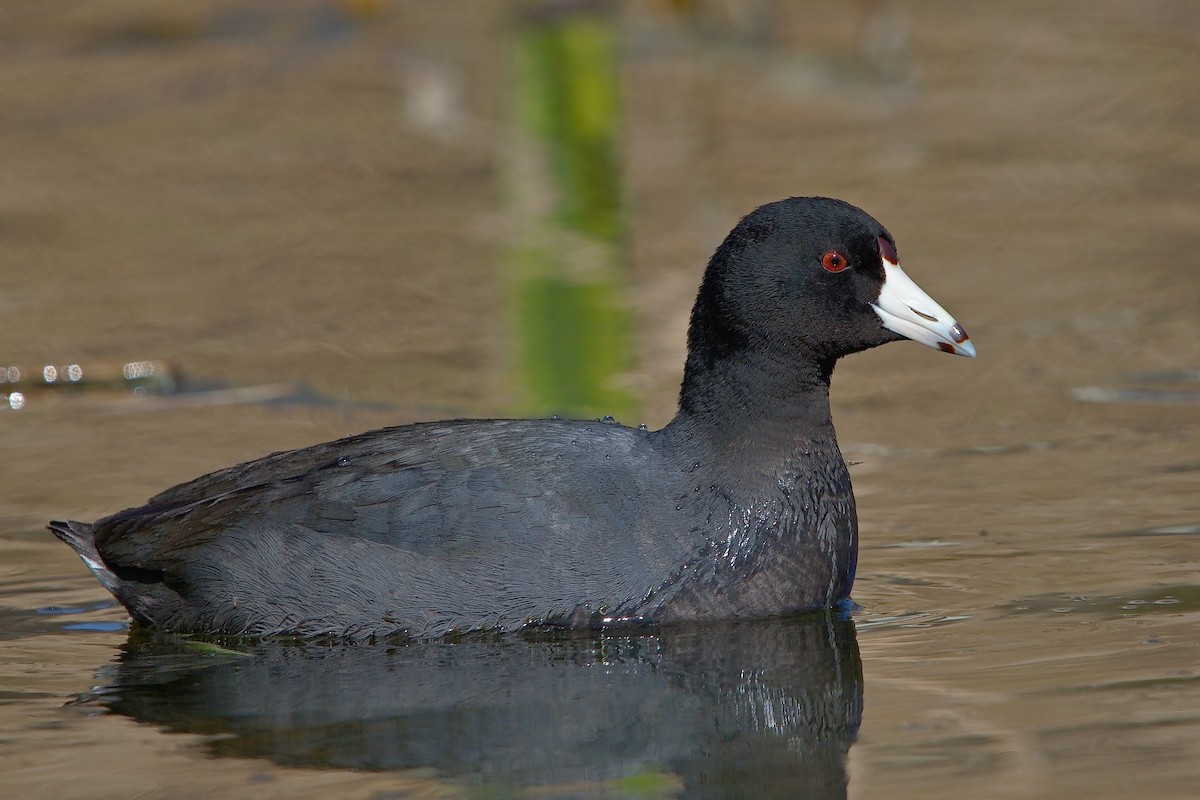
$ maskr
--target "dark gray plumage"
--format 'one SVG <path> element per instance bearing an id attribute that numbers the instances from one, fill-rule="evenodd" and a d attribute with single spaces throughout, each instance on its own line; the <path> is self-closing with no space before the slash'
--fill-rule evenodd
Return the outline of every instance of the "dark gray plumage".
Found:
<path id="1" fill-rule="evenodd" d="M 760 208 L 740 222 L 711 259 L 693 311 L 679 414 L 664 430 L 650 432 L 602 422 L 493 420 L 426 423 L 379 430 L 242 464 L 197 479 L 95 523 L 51 522 L 49 528 L 75 550 L 139 623 L 177 631 L 366 637 L 395 634 L 419 637 L 533 625 L 597 626 L 772 615 L 828 607 L 849 595 L 857 555 L 857 523 L 849 475 L 836 445 L 828 404 L 829 381 L 836 358 L 906 336 L 969 356 L 974 351 L 960 327 L 900 272 L 891 235 L 867 214 L 838 200 L 794 198 Z"/>

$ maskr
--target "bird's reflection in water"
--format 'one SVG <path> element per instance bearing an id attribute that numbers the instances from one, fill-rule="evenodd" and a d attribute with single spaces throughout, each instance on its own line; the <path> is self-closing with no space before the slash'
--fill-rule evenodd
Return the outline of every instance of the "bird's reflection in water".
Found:
<path id="1" fill-rule="evenodd" d="M 861 664 L 852 621 L 829 613 L 788 619 L 616 635 L 547 634 L 450 642 L 360 645 L 254 642 L 235 645 L 242 653 L 223 652 L 177 637 L 134 633 L 117 662 L 100 669 L 98 686 L 79 699 L 167 729 L 213 736 L 205 745 L 216 756 L 266 758 L 285 765 L 376 770 L 432 768 L 441 776 L 490 785 L 525 786 L 601 783 L 655 771 L 671 774 L 683 783 L 685 796 L 846 796 L 845 760 L 861 720 L 863 690 Z"/>

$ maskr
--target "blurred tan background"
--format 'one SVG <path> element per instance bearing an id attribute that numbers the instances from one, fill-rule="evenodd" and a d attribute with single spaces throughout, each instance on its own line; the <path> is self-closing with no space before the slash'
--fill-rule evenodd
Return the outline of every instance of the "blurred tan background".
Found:
<path id="1" fill-rule="evenodd" d="M 978 360 L 953 359 L 907 343 L 849 358 L 834 377 L 834 417 L 855 477 L 864 541 L 857 599 L 874 617 L 1004 619 L 1000 628 L 962 624 L 937 646 L 895 627 L 864 635 L 869 702 L 862 743 L 850 753 L 857 796 L 1123 796 L 1111 770 L 1143 769 L 1143 793 L 1182 798 L 1195 779 L 1200 725 L 1192 713 L 1146 761 L 1123 762 L 1121 734 L 1084 752 L 1088 729 L 1139 712 L 1152 728 L 1195 697 L 1197 598 L 1155 619 L 1157 637 L 1176 646 L 1150 657 L 1120 612 L 1071 638 L 1038 638 L 1063 618 L 1010 618 L 1020 599 L 1038 595 L 1144 597 L 1164 587 L 1196 587 L 1200 457 L 1200 5 L 1187 2 L 728 2 L 626 3 L 609 9 L 619 93 L 620 291 L 629 322 L 630 361 L 614 379 L 633 401 L 622 423 L 663 425 L 673 413 L 690 304 L 707 257 L 738 218 L 761 203 L 800 193 L 838 196 L 863 207 L 892 230 L 908 273 L 964 324 L 979 348 Z M 443 417 L 519 415 L 509 264 L 523 186 L 515 148 L 513 58 L 531 6 L 509 3 L 300 0 L 284 3 L 6 0 L 0 8 L 0 365 L 111 365 L 151 358 L 174 363 L 193 392 L 145 397 L 114 389 L 28 389 L 22 410 L 0 410 L 0 569 L 14 613 L 104 593 L 40 526 L 50 516 L 90 519 L 140 502 L 165 486 L 241 460 L 383 425 Z M 1129 675 L 1192 681 L 1148 710 L 1139 696 L 1071 729 L 1066 769 L 1043 752 L 1041 736 L 1080 709 L 1063 692 Z M 17 672 L 64 665 L 43 689 L 66 693 L 122 636 L 94 633 L 87 648 L 49 628 L 33 628 Z M 960 771 L 964 731 L 997 733 L 986 791 Z M 1046 664 L 1097 642 L 1105 653 L 1031 705 Z M 906 726 L 932 707 L 959 738 L 944 752 Z M 58 760 L 109 758 L 85 736 Z M 930 766 L 904 744 L 915 737 L 948 759 Z M 19 741 L 33 712 L 24 707 L 0 728 Z M 1169 528 L 1170 536 L 1096 539 L 1094 535 Z M 939 646 L 959 667 L 918 667 Z M 283 386 L 279 403 L 239 390 Z M 21 772 L 25 794 L 49 773 Z M 178 755 L 181 774 L 212 770 Z M 953 548 L 916 551 L 907 545 L 936 540 Z M 154 734 L 129 726 L 129 747 Z M 34 757 L 32 739 L 8 763 Z"/>

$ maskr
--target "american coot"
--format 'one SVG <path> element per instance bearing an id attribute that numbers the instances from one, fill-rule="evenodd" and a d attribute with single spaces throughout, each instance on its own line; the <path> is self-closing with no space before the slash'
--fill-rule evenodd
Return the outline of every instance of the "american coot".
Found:
<path id="1" fill-rule="evenodd" d="M 387 428 L 252 461 L 195 479 L 95 523 L 51 521 L 49 530 L 71 546 L 139 624 L 185 632 L 366 638 L 390 634 L 421 638 L 481 630 L 511 631 L 530 625 L 591 627 L 767 616 L 830 607 L 849 596 L 859 543 L 850 476 L 837 446 L 829 408 L 829 381 L 837 358 L 905 337 L 966 357 L 975 351 L 962 327 L 901 271 L 893 237 L 874 218 L 845 202 L 824 198 L 791 198 L 760 207 L 738 223 L 711 258 L 693 309 L 678 413 L 663 430 L 647 431 L 598 421 L 536 420 L 459 420 Z"/>

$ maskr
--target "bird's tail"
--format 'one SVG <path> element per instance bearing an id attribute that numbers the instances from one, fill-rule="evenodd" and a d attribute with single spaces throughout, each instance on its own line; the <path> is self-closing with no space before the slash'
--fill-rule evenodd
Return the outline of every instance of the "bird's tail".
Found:
<path id="1" fill-rule="evenodd" d="M 105 564 L 97 549 L 92 525 L 75 521 L 56 521 L 48 522 L 47 528 L 57 537 L 72 548 L 96 577 L 114 596 L 118 596 L 120 580 Z"/>

